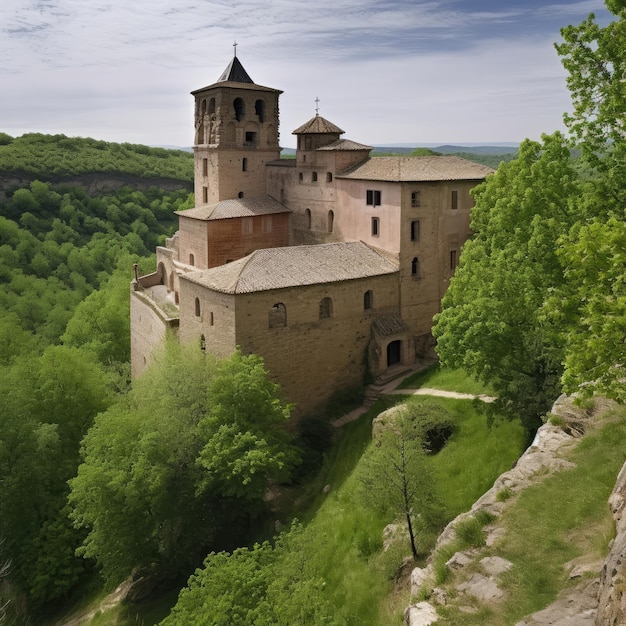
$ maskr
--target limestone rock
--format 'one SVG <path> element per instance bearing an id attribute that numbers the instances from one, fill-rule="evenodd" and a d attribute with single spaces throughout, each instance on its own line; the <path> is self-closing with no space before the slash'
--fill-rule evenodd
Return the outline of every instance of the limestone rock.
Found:
<path id="1" fill-rule="evenodd" d="M 432 568 L 430 565 L 424 568 L 415 567 L 412 571 L 410 576 L 411 592 L 411 596 L 415 596 L 424 585 L 426 581 L 432 578 Z"/>
<path id="2" fill-rule="evenodd" d="M 527 617 L 522 621 L 518 622 L 515 626 L 595 626 L 597 601 L 596 596 L 598 585 L 597 580 L 579 585 L 563 594 L 553 604 L 542 610 Z M 617 626 L 624 622 L 607 622 L 603 621 L 597 623 L 606 626 L 610 625 Z"/>
<path id="3" fill-rule="evenodd" d="M 408 414 L 408 408 L 404 405 L 398 405 L 384 411 L 372 420 L 372 440 L 380 445 L 379 439 L 383 433 L 389 430 L 393 431 L 395 422 L 404 415 Z"/>
<path id="4" fill-rule="evenodd" d="M 615 520 L 616 530 L 616 536 L 610 548 L 609 553 L 603 565 L 600 577 L 599 602 L 596 624 L 598 626 L 615 626 L 626 623 L 626 516 L 625 512 L 626 502 L 626 463 L 619 473 L 614 490 L 609 499 L 609 503 Z"/>
<path id="5" fill-rule="evenodd" d="M 446 563 L 446 568 L 453 570 L 458 570 L 463 568 L 473 562 L 473 555 L 468 552 L 456 552 Z"/>
<path id="6" fill-rule="evenodd" d="M 407 607 L 404 614 L 404 622 L 405 626 L 429 626 L 437 621 L 438 617 L 435 608 L 427 602 L 420 602 L 420 603 Z"/>
<path id="7" fill-rule="evenodd" d="M 493 547 L 506 533 L 506 529 L 500 526 L 492 526 L 494 525 L 483 528 L 486 536 L 485 541 L 485 545 L 488 547 Z"/>
<path id="8" fill-rule="evenodd" d="M 511 562 L 503 558 L 496 556 L 489 557 L 485 557 L 479 561 L 485 571 L 489 576 L 496 577 L 510 569 L 513 565 Z"/>
<path id="9" fill-rule="evenodd" d="M 467 593 L 480 601 L 486 603 L 494 603 L 504 598 L 504 592 L 498 586 L 496 582 L 493 578 L 485 576 L 479 573 L 473 573 L 467 582 L 460 584 L 456 586 L 457 591 Z"/>
<path id="10" fill-rule="evenodd" d="M 403 524 L 392 523 L 387 525 L 383 530 L 383 551 L 385 552 L 395 543 L 399 541 L 408 543 L 409 539 L 408 531 L 407 527 Z"/>

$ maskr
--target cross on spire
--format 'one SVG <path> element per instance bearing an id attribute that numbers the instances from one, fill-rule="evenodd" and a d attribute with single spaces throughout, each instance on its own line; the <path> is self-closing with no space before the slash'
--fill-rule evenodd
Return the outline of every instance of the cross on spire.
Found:
<path id="1" fill-rule="evenodd" d="M 316 116 L 319 115 L 319 104 L 320 100 L 319 97 L 316 97 L 315 101 L 316 105 L 315 109 L 316 113 Z"/>
<path id="2" fill-rule="evenodd" d="M 233 44 L 234 52 L 234 57 L 238 56 L 237 55 L 237 45 L 238 45 L 236 41 L 235 40 Z"/>

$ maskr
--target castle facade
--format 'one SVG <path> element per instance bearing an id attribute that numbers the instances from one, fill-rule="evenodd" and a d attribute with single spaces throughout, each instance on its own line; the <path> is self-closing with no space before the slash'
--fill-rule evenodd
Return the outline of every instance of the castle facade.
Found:
<path id="1" fill-rule="evenodd" d="M 131 361 L 133 376 L 139 376 L 149 364 L 153 350 L 172 332 L 179 340 L 220 356 L 228 356 L 239 346 L 243 352 L 262 355 L 272 378 L 281 385 L 285 399 L 296 404 L 296 416 L 313 412 L 338 391 L 357 386 L 400 365 L 409 365 L 433 353 L 431 325 L 469 232 L 470 190 L 494 170 L 454 156 L 370 157 L 371 147 L 341 137 L 345 132 L 318 114 L 297 129 L 296 159 L 280 159 L 278 90 L 254 84 L 236 55 L 217 82 L 195 91 L 195 208 L 178 212 L 180 230 L 158 250 L 156 272 L 135 278 L 131 287 Z"/>

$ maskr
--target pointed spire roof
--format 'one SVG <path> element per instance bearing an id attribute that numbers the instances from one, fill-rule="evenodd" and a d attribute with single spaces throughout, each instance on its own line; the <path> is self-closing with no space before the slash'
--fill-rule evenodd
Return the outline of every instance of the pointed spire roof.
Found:
<path id="1" fill-rule="evenodd" d="M 292 132 L 292 134 L 343 134 L 346 132 L 321 116 L 320 117 L 317 113 L 313 118 Z"/>
<path id="2" fill-rule="evenodd" d="M 253 80 L 250 77 L 237 57 L 235 55 L 220 77 L 217 82 L 228 82 L 226 81 L 234 82 L 254 84 Z"/>
<path id="3" fill-rule="evenodd" d="M 192 91 L 191 94 L 194 95 L 216 87 L 222 87 L 226 86 L 233 88 L 246 89 L 245 85 L 252 85 L 257 90 L 270 92 L 274 92 L 279 94 L 283 91 L 255 84 L 235 54 L 233 58 L 219 78 L 217 82 L 202 88 Z"/>

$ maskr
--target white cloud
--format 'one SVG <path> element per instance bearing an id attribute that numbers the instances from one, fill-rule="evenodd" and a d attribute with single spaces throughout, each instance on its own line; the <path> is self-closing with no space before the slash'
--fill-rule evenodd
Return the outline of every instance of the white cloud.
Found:
<path id="1" fill-rule="evenodd" d="M 589 11 L 601 9 L 601 0 L 533 6 L 527 2 L 495 9 L 477 2 L 389 0 L 324 0 L 314 3 L 302 0 L 278 0 L 274 2 L 199 0 L 92 0 L 4 0 L 0 24 L 0 130 L 15 134 L 31 131 L 86 135 L 117 141 L 186 145 L 191 142 L 192 108 L 191 90 L 215 82 L 231 58 L 233 41 L 239 41 L 238 55 L 255 82 L 285 90 L 281 100 L 282 144 L 293 145 L 292 130 L 314 114 L 314 98 L 322 98 L 320 113 L 344 128 L 347 136 L 365 143 L 518 140 L 560 127 L 561 114 L 569 106 L 563 72 L 551 44 L 559 38 L 558 26 L 582 20 Z"/>

